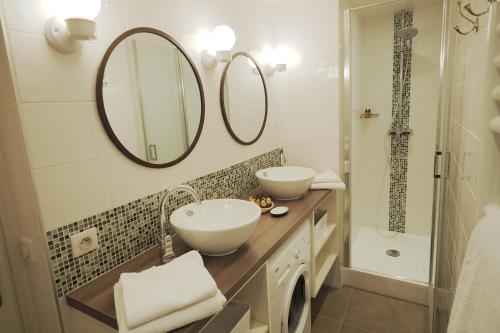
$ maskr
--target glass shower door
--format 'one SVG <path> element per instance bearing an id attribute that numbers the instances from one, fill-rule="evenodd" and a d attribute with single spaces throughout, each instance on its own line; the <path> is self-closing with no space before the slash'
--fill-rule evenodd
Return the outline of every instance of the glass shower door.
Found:
<path id="1" fill-rule="evenodd" d="M 432 221 L 434 181 L 433 173 L 439 98 L 441 21 L 442 4 L 427 2 L 407 8 L 403 0 L 349 10 L 349 33 L 350 157 L 350 221 L 351 225 L 350 264 L 351 268 L 428 284 Z"/>

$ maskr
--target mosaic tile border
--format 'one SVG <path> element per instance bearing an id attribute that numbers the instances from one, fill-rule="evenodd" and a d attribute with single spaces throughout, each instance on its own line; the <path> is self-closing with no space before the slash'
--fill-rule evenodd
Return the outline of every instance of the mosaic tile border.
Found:
<path id="1" fill-rule="evenodd" d="M 392 110 L 393 128 L 398 129 L 409 128 L 410 106 L 412 51 L 412 39 L 405 43 L 397 36 L 397 32 L 402 29 L 413 26 L 413 11 L 405 11 L 398 12 L 394 16 L 394 37 L 393 74 L 393 95 Z M 389 230 L 405 233 L 406 219 L 407 174 L 408 166 L 408 143 L 409 135 L 403 135 L 392 135 L 391 140 L 390 180 L 389 209 Z M 401 68 L 401 63 L 406 66 L 402 69 L 408 73 L 404 77 L 404 82 L 400 82 Z M 398 112 L 398 101 L 401 93 L 401 112 Z M 401 92 L 402 86 L 405 89 Z M 407 45 L 408 48 L 404 50 Z"/>
<path id="2" fill-rule="evenodd" d="M 159 232 L 159 203 L 165 190 L 134 201 L 48 232 L 47 237 L 50 259 L 55 281 L 57 293 L 60 297 L 85 284 L 156 245 Z M 196 189 L 203 200 L 219 198 L 239 198 L 255 190 L 258 186 L 255 172 L 260 169 L 279 165 L 280 159 L 279 148 L 269 152 L 199 178 L 193 180 L 186 183 Z M 97 228 L 100 242 L 100 249 L 76 258 L 72 257 L 70 242 L 71 235 L 93 227 Z M 193 201 L 185 193 L 170 198 L 168 205 L 168 215 L 179 207 Z"/>

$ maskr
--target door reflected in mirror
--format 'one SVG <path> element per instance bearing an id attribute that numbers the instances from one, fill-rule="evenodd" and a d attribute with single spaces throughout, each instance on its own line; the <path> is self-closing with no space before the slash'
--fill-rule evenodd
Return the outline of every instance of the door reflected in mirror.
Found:
<path id="1" fill-rule="evenodd" d="M 177 163 L 186 157 L 194 147 L 202 130 L 204 115 L 204 102 L 202 86 L 199 76 L 192 62 L 182 49 L 172 38 L 160 31 L 148 28 L 138 28 L 127 32 L 121 36 L 111 45 L 102 62 L 97 83 L 98 106 L 101 119 L 111 139 L 123 153 L 136 162 L 150 167 L 166 167 Z"/>
<path id="2" fill-rule="evenodd" d="M 263 133 L 267 117 L 268 102 L 267 99 L 267 91 L 263 75 L 255 60 L 248 53 L 240 52 L 235 54 L 232 61 L 226 65 L 222 78 L 220 95 L 222 112 L 225 124 L 232 137 L 238 142 L 242 144 L 248 145 L 256 142 Z"/>

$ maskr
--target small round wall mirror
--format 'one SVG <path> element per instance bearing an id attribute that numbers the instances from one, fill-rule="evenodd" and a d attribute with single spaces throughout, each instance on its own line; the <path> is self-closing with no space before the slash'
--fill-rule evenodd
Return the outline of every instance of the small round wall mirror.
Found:
<path id="1" fill-rule="evenodd" d="M 226 127 L 233 138 L 241 144 L 248 145 L 252 144 L 258 140 L 262 134 L 264 130 L 267 118 L 268 107 L 267 92 L 263 74 L 254 58 L 245 52 L 240 52 L 235 54 L 232 61 L 226 65 L 222 77 L 220 91 L 220 100 L 222 113 Z"/>
<path id="2" fill-rule="evenodd" d="M 187 54 L 175 40 L 163 32 L 152 28 L 137 28 L 125 32 L 114 41 L 105 54 L 98 72 L 96 91 L 99 115 L 108 135 L 121 152 L 137 163 L 145 166 L 159 168 L 171 166 L 179 162 L 189 155 L 198 141 L 203 127 L 205 108 L 203 89 L 199 75 L 192 61 Z"/>

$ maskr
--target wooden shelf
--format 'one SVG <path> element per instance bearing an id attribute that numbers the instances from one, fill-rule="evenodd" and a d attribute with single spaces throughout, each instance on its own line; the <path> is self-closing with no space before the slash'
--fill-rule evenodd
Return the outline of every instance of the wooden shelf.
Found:
<path id="1" fill-rule="evenodd" d="M 314 256 L 316 257 L 320 252 L 322 250 L 326 243 L 331 237 L 335 231 L 337 226 L 337 224 L 331 224 L 325 226 L 321 228 L 321 234 L 317 235 L 317 237 L 314 241 Z"/>
<path id="2" fill-rule="evenodd" d="M 315 294 L 316 296 L 320 289 L 330 270 L 333 266 L 337 258 L 337 254 L 331 253 L 325 253 L 325 258 L 318 263 L 317 261 L 316 264 L 316 270 L 314 288 L 314 296 Z M 319 256 L 318 259 L 320 259 Z"/>

